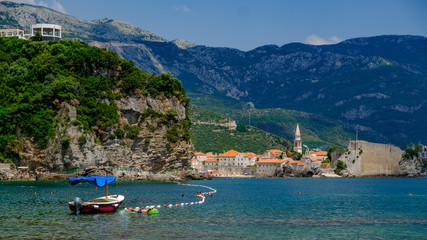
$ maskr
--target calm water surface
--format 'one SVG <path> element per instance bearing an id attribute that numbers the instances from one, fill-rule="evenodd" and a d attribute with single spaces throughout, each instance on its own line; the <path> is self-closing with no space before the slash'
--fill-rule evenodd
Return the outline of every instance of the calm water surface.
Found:
<path id="1" fill-rule="evenodd" d="M 123 207 L 130 207 L 198 201 L 195 191 L 207 191 L 199 187 L 181 186 L 174 183 L 149 182 L 145 181 L 115 181 L 110 188 L 110 194 L 123 194 L 127 198 L 119 211 L 111 214 L 75 215 L 70 212 L 67 202 L 78 196 L 84 200 L 105 195 L 105 188 L 97 189 L 93 185 L 69 186 L 67 182 L 0 182 L 0 239 L 183 239 L 427 239 L 427 178 L 417 178 L 413 179 L 397 178 L 330 179 L 324 178 L 292 178 L 260 179 L 250 178 L 248 179 L 216 179 L 209 181 L 195 181 L 187 183 L 206 185 L 219 190 L 213 197 L 207 197 L 204 204 L 160 209 L 160 215 L 131 214 L 123 211 Z"/>

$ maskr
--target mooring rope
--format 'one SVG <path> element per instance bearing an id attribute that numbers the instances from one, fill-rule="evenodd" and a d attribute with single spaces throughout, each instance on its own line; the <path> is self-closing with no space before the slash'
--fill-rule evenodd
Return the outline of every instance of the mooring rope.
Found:
<path id="1" fill-rule="evenodd" d="M 201 199 L 200 201 L 190 202 L 186 202 L 173 204 L 153 205 L 149 205 L 144 208 L 147 208 L 154 207 L 158 208 L 165 207 L 177 207 L 191 205 L 197 204 L 201 204 L 205 202 L 205 195 L 211 195 L 217 192 L 217 190 L 213 188 L 207 186 L 201 185 L 190 184 L 186 184 L 178 182 L 177 184 L 182 186 L 186 186 L 199 187 L 206 188 L 212 191 L 207 192 L 202 192 L 196 196 L 200 197 Z"/>

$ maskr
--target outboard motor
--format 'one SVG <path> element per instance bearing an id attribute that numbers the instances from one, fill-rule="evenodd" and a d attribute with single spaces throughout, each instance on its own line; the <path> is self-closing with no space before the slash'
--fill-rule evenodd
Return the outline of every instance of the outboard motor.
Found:
<path id="1" fill-rule="evenodd" d="M 75 197 L 74 202 L 74 203 L 76 210 L 76 214 L 79 214 L 80 212 L 80 210 L 82 202 L 80 198 L 79 197 Z"/>

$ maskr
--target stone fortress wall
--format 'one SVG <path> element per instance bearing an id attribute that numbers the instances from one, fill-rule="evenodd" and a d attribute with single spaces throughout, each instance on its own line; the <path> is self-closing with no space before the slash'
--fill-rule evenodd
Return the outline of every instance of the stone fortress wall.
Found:
<path id="1" fill-rule="evenodd" d="M 347 164 L 347 169 L 351 175 L 358 177 L 375 176 L 397 176 L 402 175 L 401 169 L 399 163 L 402 158 L 402 150 L 395 146 L 388 144 L 373 143 L 362 141 L 350 141 L 347 152 L 338 159 Z"/>

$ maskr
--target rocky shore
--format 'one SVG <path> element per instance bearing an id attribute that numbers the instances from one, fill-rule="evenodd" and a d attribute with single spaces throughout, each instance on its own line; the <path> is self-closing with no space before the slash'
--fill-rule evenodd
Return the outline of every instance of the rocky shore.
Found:
<path id="1" fill-rule="evenodd" d="M 163 172 L 158 173 L 144 172 L 115 171 L 111 168 L 105 167 L 100 168 L 90 168 L 70 174 L 65 174 L 53 173 L 40 169 L 30 172 L 21 172 L 5 168 L 0 168 L 0 181 L 5 181 L 9 180 L 14 181 L 24 181 L 47 180 L 68 180 L 69 177 L 84 176 L 117 176 L 119 180 L 136 180 L 159 181 L 177 181 L 200 180 L 209 180 L 213 177 L 205 175 L 202 175 L 192 171 L 183 170 L 172 172 Z"/>

